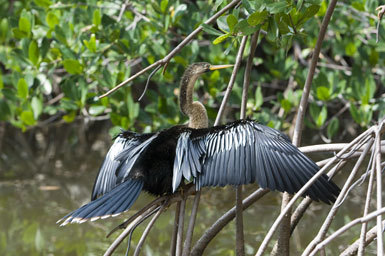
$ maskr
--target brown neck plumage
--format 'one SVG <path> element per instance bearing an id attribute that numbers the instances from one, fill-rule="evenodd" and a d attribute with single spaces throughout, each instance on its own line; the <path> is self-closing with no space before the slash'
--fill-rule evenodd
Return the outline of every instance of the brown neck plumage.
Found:
<path id="1" fill-rule="evenodd" d="M 202 103 L 197 101 L 193 102 L 193 91 L 194 85 L 199 76 L 198 74 L 195 74 L 191 68 L 187 68 L 181 80 L 180 87 L 180 94 L 179 98 L 180 104 L 180 108 L 183 113 L 189 117 L 189 127 L 194 128 L 208 128 L 208 119 L 206 110 Z"/>

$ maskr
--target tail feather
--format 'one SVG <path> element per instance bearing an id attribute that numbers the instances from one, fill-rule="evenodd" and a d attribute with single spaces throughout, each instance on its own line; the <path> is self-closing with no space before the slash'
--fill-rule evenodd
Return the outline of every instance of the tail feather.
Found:
<path id="1" fill-rule="evenodd" d="M 57 223 L 64 222 L 60 225 L 63 226 L 69 223 L 82 223 L 88 220 L 94 221 L 100 218 L 106 218 L 112 216 L 116 216 L 125 211 L 129 209 L 138 197 L 142 189 L 143 185 L 143 181 L 137 180 L 132 180 L 130 179 L 119 185 L 109 192 L 95 200 L 87 204 L 72 212 L 60 219 Z"/>

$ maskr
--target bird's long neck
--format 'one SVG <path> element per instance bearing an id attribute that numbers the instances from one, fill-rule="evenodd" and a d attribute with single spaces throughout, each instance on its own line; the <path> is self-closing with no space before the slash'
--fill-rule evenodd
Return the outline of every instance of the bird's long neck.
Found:
<path id="1" fill-rule="evenodd" d="M 191 74 L 192 71 L 186 70 L 182 78 L 180 85 L 180 94 L 179 98 L 180 102 L 180 108 L 182 112 L 189 117 L 189 127 L 194 128 L 208 128 L 208 118 L 206 110 L 202 103 L 197 101 L 193 102 L 193 91 L 194 85 L 199 76 L 199 75 L 195 74 Z"/>

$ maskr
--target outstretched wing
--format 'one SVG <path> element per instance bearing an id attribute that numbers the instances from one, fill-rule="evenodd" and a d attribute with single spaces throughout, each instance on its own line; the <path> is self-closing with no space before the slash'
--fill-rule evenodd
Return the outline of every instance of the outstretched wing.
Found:
<path id="1" fill-rule="evenodd" d="M 173 190 L 177 189 L 183 176 L 189 180 L 194 179 L 197 189 L 206 186 L 218 186 L 247 184 L 257 182 L 260 187 L 294 194 L 320 169 L 317 165 L 292 144 L 287 136 L 276 130 L 248 120 L 234 122 L 227 125 L 205 129 L 189 129 L 180 135 L 177 143 L 173 174 Z M 309 196 L 314 200 L 329 203 L 334 201 L 339 192 L 339 188 L 323 174 L 304 194 Z"/>
<path id="2" fill-rule="evenodd" d="M 133 165 L 142 151 L 146 148 L 151 141 L 155 138 L 155 134 L 142 134 L 142 135 L 126 131 L 118 135 L 108 152 L 100 169 L 94 184 L 92 194 L 91 200 L 94 200 L 100 196 L 105 194 L 113 189 L 119 184 L 125 181 Z"/>

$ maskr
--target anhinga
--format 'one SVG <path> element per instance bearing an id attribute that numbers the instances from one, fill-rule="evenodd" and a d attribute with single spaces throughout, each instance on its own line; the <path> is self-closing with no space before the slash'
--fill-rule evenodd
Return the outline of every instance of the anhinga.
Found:
<path id="1" fill-rule="evenodd" d="M 136 200 L 142 190 L 155 195 L 162 195 L 175 192 L 183 179 L 194 182 L 197 190 L 206 186 L 219 186 L 258 183 L 260 187 L 292 194 L 296 192 L 319 170 L 318 166 L 291 143 L 288 137 L 279 131 L 250 120 L 239 120 L 225 125 L 208 128 L 208 119 L 206 110 L 202 103 L 193 100 L 193 87 L 199 76 L 206 72 L 231 66 L 227 65 L 212 66 L 208 63 L 196 63 L 189 66 L 184 73 L 180 85 L 180 110 L 189 117 L 188 125 L 179 125 L 154 133 L 142 134 L 126 131 L 119 134 L 109 150 L 96 178 L 92 193 L 91 202 L 72 212 L 61 219 L 63 225 L 70 223 L 81 223 L 85 221 L 114 216 L 128 210 Z M 334 202 L 340 190 L 327 176 L 323 175 L 303 194 L 316 201 L 322 201 L 328 204 Z"/>

